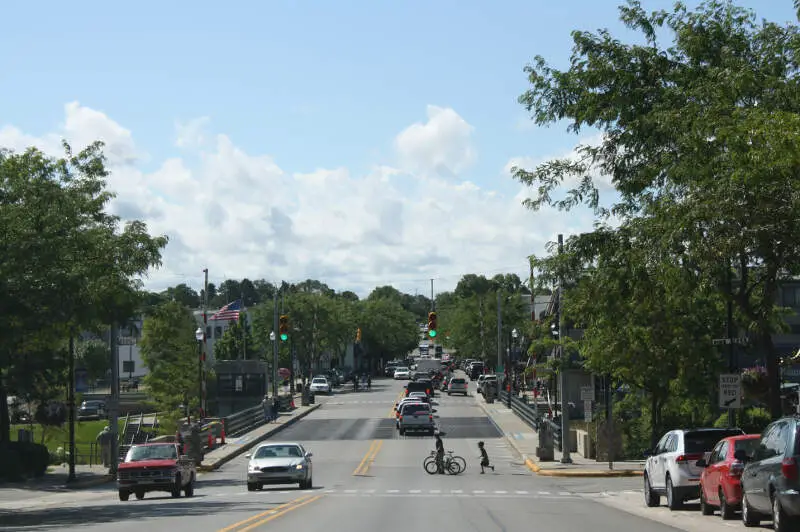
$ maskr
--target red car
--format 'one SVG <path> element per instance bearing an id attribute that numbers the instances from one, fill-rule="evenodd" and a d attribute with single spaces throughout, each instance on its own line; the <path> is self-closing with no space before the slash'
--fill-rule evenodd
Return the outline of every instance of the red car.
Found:
<path id="1" fill-rule="evenodd" d="M 704 468 L 700 477 L 701 507 L 702 515 L 712 515 L 717 507 L 723 519 L 732 519 L 736 511 L 740 509 L 742 500 L 741 476 L 745 466 L 744 459 L 748 456 L 752 456 L 759 443 L 760 434 L 745 435 L 728 437 L 719 441 L 706 459 L 697 460 L 696 466 Z"/>

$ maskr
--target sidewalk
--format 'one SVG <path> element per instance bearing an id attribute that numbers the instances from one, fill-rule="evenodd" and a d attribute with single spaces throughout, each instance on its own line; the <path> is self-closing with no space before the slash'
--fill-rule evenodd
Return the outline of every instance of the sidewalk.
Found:
<path id="1" fill-rule="evenodd" d="M 521 454 L 525 463 L 533 472 L 543 476 L 566 477 L 625 477 L 642 475 L 644 462 L 633 462 L 629 461 L 613 462 L 614 469 L 609 469 L 608 462 L 598 462 L 593 459 L 587 459 L 576 453 L 570 453 L 573 464 L 564 464 L 560 462 L 562 455 L 560 451 L 555 450 L 553 461 L 540 461 L 536 455 L 536 450 L 538 446 L 538 435 L 533 429 L 504 404 L 499 402 L 487 404 L 481 395 L 476 393 L 476 400 L 479 405 L 486 413 L 513 447 Z"/>
<path id="2" fill-rule="evenodd" d="M 296 422 L 323 405 L 320 402 L 307 406 L 300 406 L 289 413 L 282 413 L 276 422 L 262 425 L 239 437 L 227 439 L 225 444 L 205 454 L 202 464 L 198 467 L 198 471 L 207 472 L 216 470 L 224 464 L 244 453 L 253 447 Z"/>
<path id="3" fill-rule="evenodd" d="M 67 464 L 49 466 L 47 471 L 43 477 L 30 479 L 20 482 L 12 482 L 0 483 L 0 489 L 26 490 L 60 492 L 66 490 L 83 489 L 98 486 L 114 479 L 108 472 L 108 468 L 98 465 L 91 466 L 85 465 L 76 465 L 75 469 L 76 475 L 74 480 L 68 483 L 69 469 Z"/>

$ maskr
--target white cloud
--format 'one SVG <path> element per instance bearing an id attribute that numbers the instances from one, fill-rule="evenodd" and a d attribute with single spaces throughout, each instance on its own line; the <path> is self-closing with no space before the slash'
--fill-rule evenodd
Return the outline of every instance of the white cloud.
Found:
<path id="1" fill-rule="evenodd" d="M 10 125 L 0 128 L 0 146 L 21 150 L 32 144 L 58 156 L 60 138 L 67 138 L 76 150 L 96 139 L 105 140 L 110 169 L 109 188 L 117 193 L 109 208 L 124 219 L 145 219 L 152 233 L 170 236 L 163 267 L 153 271 L 145 283 L 154 290 L 185 281 L 199 289 L 204 268 L 209 268 L 211 281 L 245 277 L 295 282 L 314 277 L 339 290 L 353 290 L 364 296 L 376 285 L 391 284 L 404 291 L 427 293 L 430 278 L 437 279 L 436 291 L 452 289 L 462 274 L 473 272 L 489 275 L 512 271 L 526 276 L 527 255 L 543 253 L 545 243 L 560 232 L 566 234 L 591 228 L 592 216 L 584 211 L 561 213 L 550 210 L 533 213 L 520 206 L 528 191 L 522 188 L 512 198 L 453 177 L 473 163 L 477 154 L 471 138 L 473 128 L 452 109 L 428 106 L 428 123 L 411 125 L 394 138 L 399 166 L 377 165 L 367 175 L 353 175 L 347 168 L 319 169 L 306 174 L 280 168 L 268 154 L 247 154 L 224 135 L 205 132 L 209 122 L 204 118 L 176 125 L 176 145 L 186 152 L 162 161 L 155 171 L 143 172 L 136 164 L 142 158 L 130 131 L 101 112 L 75 103 L 66 104 L 64 124 L 52 133 L 36 138 Z"/>
<path id="2" fill-rule="evenodd" d="M 402 166 L 409 171 L 435 174 L 445 177 L 453 177 L 469 167 L 475 162 L 476 154 L 471 138 L 474 128 L 452 109 L 428 105 L 427 110 L 428 121 L 424 123 L 415 123 L 403 130 L 395 139 L 395 145 Z"/>

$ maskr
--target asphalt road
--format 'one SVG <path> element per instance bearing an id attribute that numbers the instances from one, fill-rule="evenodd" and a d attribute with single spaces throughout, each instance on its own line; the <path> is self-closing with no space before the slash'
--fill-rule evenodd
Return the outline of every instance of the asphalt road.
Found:
<path id="1" fill-rule="evenodd" d="M 245 491 L 246 457 L 237 458 L 217 471 L 200 476 L 194 498 L 171 499 L 167 494 L 150 494 L 142 501 L 119 502 L 112 486 L 71 493 L 33 493 L 16 512 L 0 513 L 0 530 L 45 530 L 52 529 L 111 532 L 177 530 L 235 532 L 276 530 L 382 532 L 421 530 L 526 531 L 539 530 L 582 531 L 590 526 L 593 532 L 632 530 L 643 532 L 664 532 L 676 529 L 625 509 L 626 504 L 642 507 L 640 479 L 574 479 L 539 477 L 531 474 L 472 397 L 437 396 L 436 413 L 447 448 L 467 459 L 468 469 L 459 476 L 427 475 L 420 464 L 434 446 L 431 436 L 399 436 L 393 426 L 391 408 L 401 389 L 401 382 L 375 381 L 371 392 L 348 392 L 317 398 L 324 406 L 275 437 L 279 441 L 300 441 L 314 454 L 314 490 L 300 490 L 294 486 L 267 488 L 258 492 Z M 483 440 L 496 469 L 481 476 L 477 458 L 477 441 Z M 708 531 L 713 531 L 720 518 L 703 518 Z M 617 495 L 613 504 L 604 503 L 610 492 Z"/>

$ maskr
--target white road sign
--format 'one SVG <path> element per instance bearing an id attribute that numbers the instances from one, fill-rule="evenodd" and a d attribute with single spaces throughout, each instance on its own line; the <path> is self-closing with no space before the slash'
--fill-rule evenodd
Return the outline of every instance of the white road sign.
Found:
<path id="1" fill-rule="evenodd" d="M 586 401 L 590 401 L 594 400 L 595 396 L 594 387 L 592 386 L 581 386 L 581 400 Z"/>
<path id="2" fill-rule="evenodd" d="M 742 394 L 741 387 L 741 376 L 738 374 L 721 374 L 719 378 L 719 407 L 727 409 L 732 408 L 736 409 L 741 408 L 741 398 Z"/>

